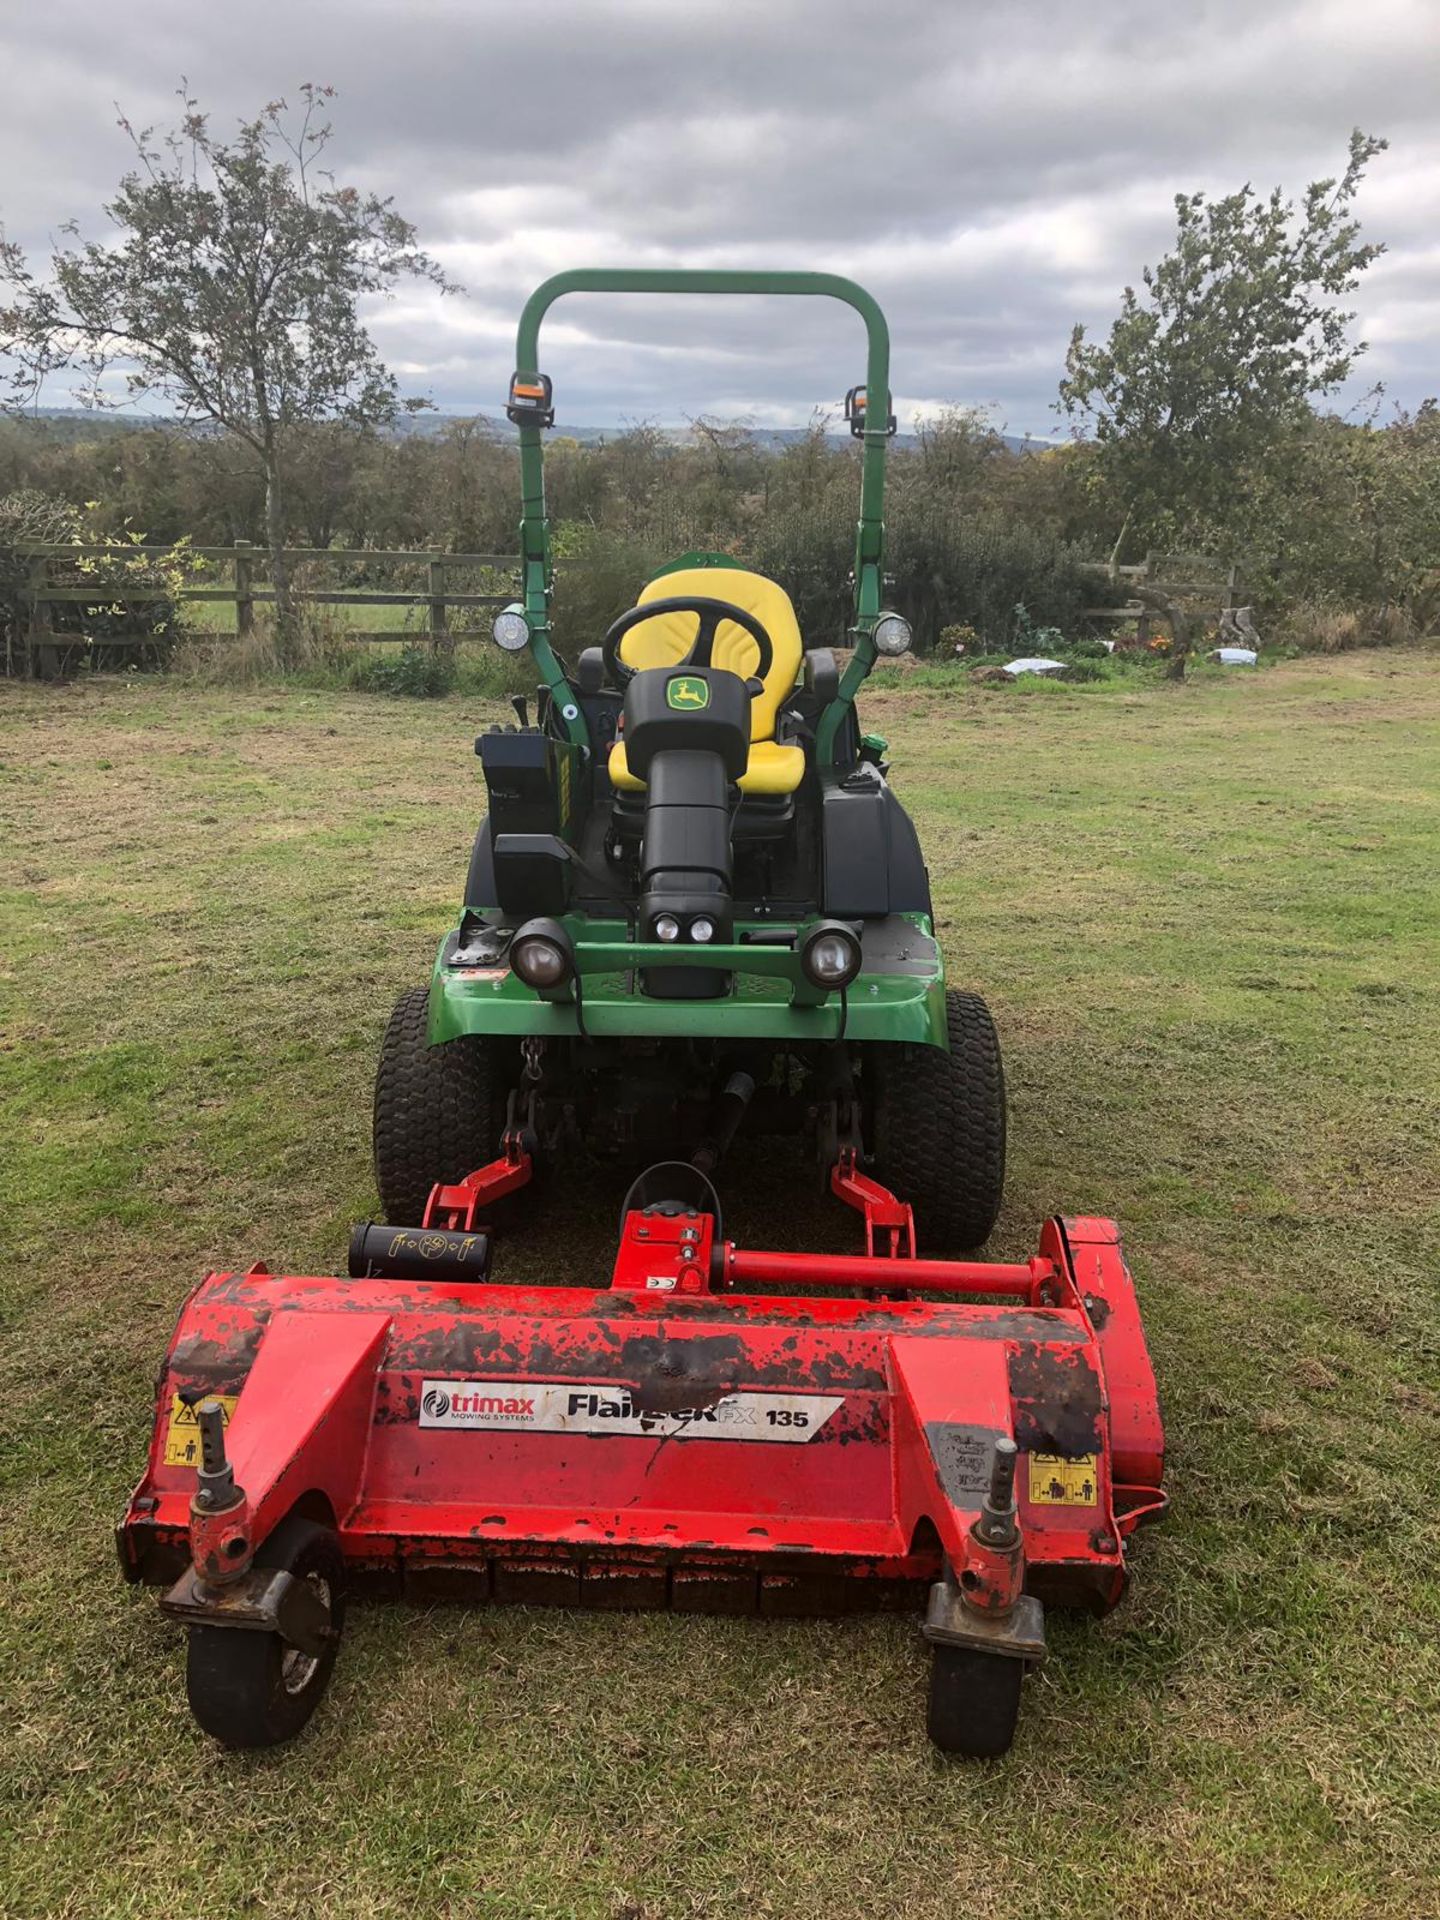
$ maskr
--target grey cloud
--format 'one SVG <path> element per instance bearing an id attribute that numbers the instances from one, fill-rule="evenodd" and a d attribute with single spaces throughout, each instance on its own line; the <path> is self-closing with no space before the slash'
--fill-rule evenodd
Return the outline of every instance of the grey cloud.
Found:
<path id="1" fill-rule="evenodd" d="M 524 293 L 544 273 L 573 264 L 785 264 L 851 270 L 873 287 L 893 321 L 896 393 L 934 402 L 995 403 L 1012 426 L 1045 432 L 1071 324 L 1105 325 L 1123 285 L 1167 244 L 1175 191 L 1304 183 L 1339 168 L 1353 123 L 1392 138 L 1361 203 L 1367 232 L 1393 248 L 1359 296 L 1360 331 L 1374 342 L 1357 387 L 1381 376 L 1409 404 L 1436 386 L 1431 341 L 1440 318 L 1440 260 L 1433 245 L 1440 173 L 1440 17 L 1428 0 L 1221 0 L 1177 9 L 1117 0 L 1080 10 L 1063 0 L 997 5 L 920 0 L 536 0 L 521 9 L 495 0 L 262 0 L 233 12 L 151 0 L 141 32 L 120 36 L 99 0 L 15 8 L 0 19 L 0 215 L 11 235 L 37 251 L 66 217 L 99 231 L 98 206 L 126 162 L 111 100 L 138 122 L 168 119 L 181 73 L 222 125 L 309 76 L 338 87 L 336 168 L 393 196 L 468 289 L 459 301 L 404 296 L 375 314 L 377 335 L 411 387 L 450 407 L 495 408 L 511 363 L 510 333 Z M 545 353 L 569 419 L 677 418 L 724 404 L 800 420 L 859 376 L 864 352 L 852 316 L 724 303 L 590 301 L 557 308 Z"/>

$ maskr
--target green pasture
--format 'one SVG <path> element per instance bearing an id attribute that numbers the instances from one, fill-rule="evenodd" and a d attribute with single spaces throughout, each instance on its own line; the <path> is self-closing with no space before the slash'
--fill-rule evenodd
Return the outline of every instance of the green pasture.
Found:
<path id="1" fill-rule="evenodd" d="M 209 1265 L 335 1269 L 351 1222 L 372 1212 L 368 1087 L 391 1000 L 421 978 L 457 899 L 482 796 L 471 738 L 504 704 L 471 697 L 415 703 L 297 688 L 208 689 L 153 677 L 0 688 L 0 1689 L 0 1915 L 20 1916 L 492 1916 L 592 1920 L 957 1920 L 1417 1917 L 1440 1911 L 1440 881 L 1440 656 L 1396 651 L 1288 661 L 1267 672 L 1016 688 L 887 682 L 864 706 L 926 840 L 952 979 L 988 993 L 1008 1051 L 1014 1160 L 996 1254 L 1023 1255 L 1050 1210 L 1116 1214 L 1139 1282 L 1171 1436 L 1171 1516 L 1136 1540 L 1132 1593 L 1107 1621 L 1053 1619 L 1051 1663 L 1029 1682 L 1014 1752 L 991 1766 L 942 1763 L 924 1741 L 925 1649 L 910 1619 L 781 1622 L 357 1606 L 329 1697 L 295 1749 L 226 1756 L 187 1717 L 179 1640 L 118 1576 L 109 1531 L 144 1457 L 155 1372 L 184 1293 Z M 766 1151 L 726 1163 L 727 1227 L 743 1244 L 843 1238 L 807 1164 Z M 505 1273 L 602 1279 L 619 1188 L 597 1172 L 502 1245 Z"/>

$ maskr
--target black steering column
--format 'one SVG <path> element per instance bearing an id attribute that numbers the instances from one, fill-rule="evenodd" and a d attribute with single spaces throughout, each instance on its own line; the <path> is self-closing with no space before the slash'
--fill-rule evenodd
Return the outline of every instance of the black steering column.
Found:
<path id="1" fill-rule="evenodd" d="M 750 700 L 762 690 L 773 659 L 773 645 L 762 623 L 744 609 L 719 599 L 679 597 L 652 601 L 627 611 L 605 634 L 604 657 L 610 676 L 625 692 L 622 731 L 628 768 L 647 785 L 645 828 L 641 846 L 638 930 L 641 941 L 693 945 L 729 942 L 733 935 L 731 816 L 730 789 L 745 771 L 750 743 Z M 666 668 L 634 669 L 620 659 L 619 642 L 642 622 L 675 612 L 697 615 L 697 636 L 685 656 Z M 642 991 L 655 998 L 715 998 L 729 991 L 730 973 L 722 968 L 652 966 L 642 970 Z M 716 636 L 723 621 L 737 625 L 754 640 L 759 655 L 756 675 L 748 679 L 712 664 Z"/>

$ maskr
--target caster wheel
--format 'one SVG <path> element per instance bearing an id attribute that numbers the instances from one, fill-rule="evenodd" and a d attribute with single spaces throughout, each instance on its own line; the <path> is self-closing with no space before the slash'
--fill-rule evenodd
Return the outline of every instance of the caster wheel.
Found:
<path id="1" fill-rule="evenodd" d="M 937 1644 L 933 1645 L 927 1721 L 928 1738 L 942 1752 L 976 1758 L 998 1757 L 1009 1750 L 1016 1729 L 1025 1661 L 969 1648 Z"/>
<path id="2" fill-rule="evenodd" d="M 337 1654 L 343 1619 L 343 1561 L 333 1529 L 296 1517 L 282 1524 L 255 1556 L 257 1565 L 282 1568 L 311 1584 L 329 1611 L 332 1637 L 321 1655 L 309 1655 L 286 1643 L 280 1635 L 230 1627 L 192 1627 L 188 1630 L 187 1693 L 192 1713 L 200 1727 L 230 1749 L 277 1746 L 301 1732 L 326 1690 Z"/>

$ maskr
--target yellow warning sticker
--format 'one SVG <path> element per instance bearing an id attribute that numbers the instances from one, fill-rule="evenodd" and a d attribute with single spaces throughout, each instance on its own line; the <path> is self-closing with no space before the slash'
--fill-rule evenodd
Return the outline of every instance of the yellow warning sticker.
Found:
<path id="1" fill-rule="evenodd" d="M 201 1456 L 200 1433 L 196 1409 L 177 1393 L 172 1396 L 168 1427 L 162 1459 L 165 1465 L 198 1468 Z M 220 1405 L 227 1428 L 232 1418 L 239 1395 L 215 1395 L 199 1397 L 214 1400 Z"/>
<path id="2" fill-rule="evenodd" d="M 1035 1452 L 1029 1455 L 1029 1497 L 1032 1504 L 1090 1506 L 1098 1505 L 1098 1480 L 1096 1455 L 1085 1455 L 1072 1458 L 1056 1454 Z"/>

